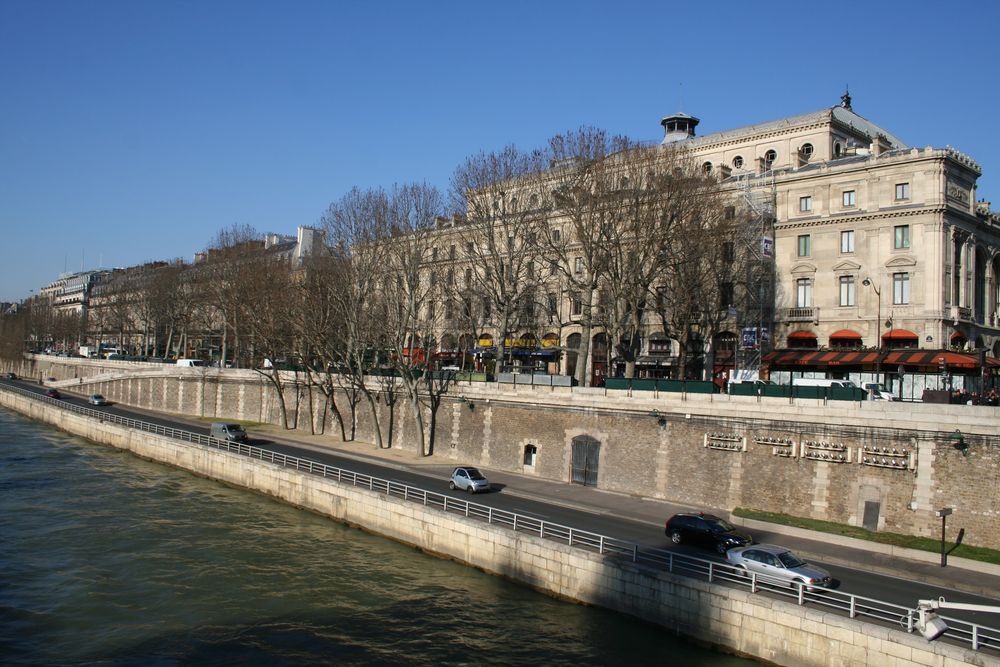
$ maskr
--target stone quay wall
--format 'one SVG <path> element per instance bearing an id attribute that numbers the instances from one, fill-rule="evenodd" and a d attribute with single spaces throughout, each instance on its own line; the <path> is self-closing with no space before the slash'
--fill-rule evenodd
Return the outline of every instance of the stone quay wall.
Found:
<path id="1" fill-rule="evenodd" d="M 76 415 L 12 392 L 0 391 L 0 405 L 63 430 L 228 484 L 252 490 L 418 548 L 431 554 L 447 557 L 563 598 L 627 613 L 703 643 L 781 665 L 818 666 L 867 665 L 925 666 L 930 665 L 1000 665 L 996 658 L 940 642 L 926 642 L 921 636 L 845 618 L 836 614 L 706 582 L 690 580 L 614 558 L 580 550 L 371 491 L 199 445 L 190 444 Z"/>
<path id="2" fill-rule="evenodd" d="M 1000 411 L 996 407 L 865 401 L 856 402 L 636 392 L 459 382 L 425 405 L 422 416 L 430 455 L 441 460 L 518 472 L 564 482 L 587 478 L 599 488 L 669 500 L 694 507 L 727 510 L 743 507 L 934 538 L 941 536 L 935 510 L 950 506 L 955 512 L 948 525 L 950 541 L 964 527 L 966 544 L 1000 548 Z M 82 393 L 98 392 L 124 404 L 190 416 L 279 424 L 277 392 L 261 374 L 245 370 L 222 370 L 42 357 L 30 371 L 63 380 L 59 383 Z M 340 431 L 323 394 L 289 373 L 285 378 L 285 399 L 291 427 L 340 439 Z M 395 395 L 380 391 L 377 404 L 383 439 L 388 446 L 419 451 L 412 409 L 398 389 Z M 357 440 L 375 442 L 373 421 L 365 401 L 358 403 L 353 415 L 345 393 L 337 392 L 334 403 Z M 589 450 L 588 476 L 579 469 Z"/>

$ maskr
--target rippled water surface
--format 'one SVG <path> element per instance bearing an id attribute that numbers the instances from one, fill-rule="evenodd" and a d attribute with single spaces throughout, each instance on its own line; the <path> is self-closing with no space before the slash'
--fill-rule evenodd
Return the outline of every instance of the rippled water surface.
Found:
<path id="1" fill-rule="evenodd" d="M 617 614 L 554 600 L 516 585 L 238 489 L 234 489 L 86 441 L 0 410 L 0 663 L 9 664 L 173 665 L 178 664 L 318 664 L 361 665 L 514 664 L 749 665 L 754 663 L 691 646 L 661 630 Z"/>

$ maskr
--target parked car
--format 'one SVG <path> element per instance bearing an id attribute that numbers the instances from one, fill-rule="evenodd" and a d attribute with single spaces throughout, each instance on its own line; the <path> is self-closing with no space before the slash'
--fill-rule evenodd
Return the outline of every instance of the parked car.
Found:
<path id="1" fill-rule="evenodd" d="M 5 379 L 8 380 L 14 380 L 18 379 L 16 374 L 12 372 L 8 372 L 7 374 L 6 372 Z"/>
<path id="2" fill-rule="evenodd" d="M 46 391 L 45 395 L 50 398 L 57 399 L 62 399 L 61 395 L 59 391 L 53 388 L 51 388 Z"/>
<path id="3" fill-rule="evenodd" d="M 230 423 L 215 422 L 211 424 L 210 435 L 215 438 L 229 441 L 244 442 L 248 442 L 248 437 L 246 432 L 240 424 Z"/>
<path id="4" fill-rule="evenodd" d="M 899 396 L 894 393 L 887 390 L 879 383 L 865 383 L 863 387 L 867 392 L 870 400 L 900 401 Z"/>
<path id="5" fill-rule="evenodd" d="M 680 513 L 669 518 L 665 526 L 665 532 L 674 544 L 690 543 L 713 549 L 720 554 L 724 554 L 730 549 L 751 544 L 753 540 L 750 534 L 738 531 L 732 524 L 714 515 L 701 513 Z"/>
<path id="6" fill-rule="evenodd" d="M 464 466 L 465 467 L 456 467 L 453 471 L 449 484 L 449 488 L 453 490 L 457 489 L 475 493 L 482 491 L 490 491 L 490 484 L 487 479 L 477 468 Z"/>
<path id="7" fill-rule="evenodd" d="M 819 587 L 830 587 L 833 581 L 829 572 L 820 567 L 808 564 L 785 547 L 769 544 L 760 544 L 730 549 L 726 555 L 728 562 L 751 573 L 756 573 L 783 583 L 805 586 L 809 590 Z"/>
<path id="8" fill-rule="evenodd" d="M 108 401 L 103 395 L 99 394 L 93 394 L 89 396 L 88 401 L 91 405 L 100 406 L 104 406 L 108 405 Z"/>

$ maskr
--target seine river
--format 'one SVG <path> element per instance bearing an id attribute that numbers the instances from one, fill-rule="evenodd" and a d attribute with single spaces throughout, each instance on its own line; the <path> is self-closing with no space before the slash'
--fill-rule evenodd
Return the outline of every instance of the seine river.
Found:
<path id="1" fill-rule="evenodd" d="M 68 665 L 291 664 L 382 665 L 749 665 L 755 663 L 698 648 L 674 638 L 667 632 L 617 614 L 552 599 L 516 585 L 238 489 L 234 489 L 104 447 L 0 410 L 0 662 L 7 664 Z"/>

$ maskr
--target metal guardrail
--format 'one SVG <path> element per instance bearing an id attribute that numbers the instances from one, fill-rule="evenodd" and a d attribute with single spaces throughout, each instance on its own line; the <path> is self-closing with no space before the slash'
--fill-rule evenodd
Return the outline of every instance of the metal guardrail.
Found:
<path id="1" fill-rule="evenodd" d="M 0 384 L 0 388 L 20 394 L 84 416 L 175 439 L 207 446 L 331 479 L 474 519 L 528 533 L 615 558 L 710 582 L 723 582 L 756 592 L 763 591 L 794 600 L 800 606 L 808 604 L 839 611 L 852 618 L 859 618 L 899 627 L 909 633 L 916 629 L 917 609 L 834 590 L 793 585 L 755 574 L 727 564 L 646 546 L 492 507 L 397 482 L 246 444 L 222 440 L 185 430 L 176 429 L 70 404 L 10 384 Z M 949 627 L 943 636 L 973 649 L 1000 652 L 1000 630 L 939 614 Z"/>

